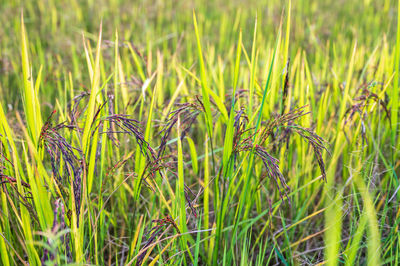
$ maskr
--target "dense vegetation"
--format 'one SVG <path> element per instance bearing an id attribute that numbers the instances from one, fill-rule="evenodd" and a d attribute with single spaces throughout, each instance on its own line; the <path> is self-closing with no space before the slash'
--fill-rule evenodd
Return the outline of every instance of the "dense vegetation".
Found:
<path id="1" fill-rule="evenodd" d="M 60 265 L 65 263 L 104 265 L 163 265 L 168 264 L 199 265 L 290 265 L 297 264 L 400 265 L 400 223 L 399 96 L 400 33 L 398 24 L 399 2 L 391 0 L 323 0 L 218 1 L 38 0 L 34 1 L 4 0 L 0 6 L 0 254 L 2 265 Z"/>

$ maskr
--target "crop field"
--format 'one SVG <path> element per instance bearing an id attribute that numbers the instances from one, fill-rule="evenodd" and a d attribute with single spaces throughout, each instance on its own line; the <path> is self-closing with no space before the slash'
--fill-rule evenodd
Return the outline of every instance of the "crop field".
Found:
<path id="1" fill-rule="evenodd" d="M 333 265 L 400 265 L 400 139 L 399 134 L 400 0 L 290 0 L 172 1 L 152 0 L 0 0 L 0 265 Z"/>

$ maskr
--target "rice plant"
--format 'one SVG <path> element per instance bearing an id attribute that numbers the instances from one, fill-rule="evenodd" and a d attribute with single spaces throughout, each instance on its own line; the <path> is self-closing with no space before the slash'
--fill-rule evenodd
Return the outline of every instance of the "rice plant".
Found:
<path id="1" fill-rule="evenodd" d="M 41 0 L 30 1 L 4 0 L 0 6 L 0 259 L 3 265 L 400 265 L 400 241 L 399 124 L 400 1 L 338 0 L 205 1 Z"/>

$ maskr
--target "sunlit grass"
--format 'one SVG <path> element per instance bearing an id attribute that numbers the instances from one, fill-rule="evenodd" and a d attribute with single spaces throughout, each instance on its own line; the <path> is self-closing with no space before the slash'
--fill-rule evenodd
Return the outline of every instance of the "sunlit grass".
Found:
<path id="1" fill-rule="evenodd" d="M 6 1 L 0 8 L 0 155 L 0 256 L 2 265 L 119 264 L 182 265 L 297 265 L 301 264 L 338 265 L 399 265 L 399 226 L 400 220 L 398 111 L 400 50 L 399 3 L 393 0 L 375 1 L 362 0 L 344 1 L 161 1 L 36 1 Z"/>

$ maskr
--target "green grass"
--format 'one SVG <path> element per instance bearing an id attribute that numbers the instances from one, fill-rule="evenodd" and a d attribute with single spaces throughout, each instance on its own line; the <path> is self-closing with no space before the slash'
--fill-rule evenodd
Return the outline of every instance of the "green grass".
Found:
<path id="1" fill-rule="evenodd" d="M 255 1 L 140 1 L 114 0 L 30 1 L 10 0 L 0 4 L 0 222 L 0 255 L 1 265 L 263 265 L 398 265 L 400 261 L 400 237 L 399 128 L 400 2 L 395 0 Z"/>

